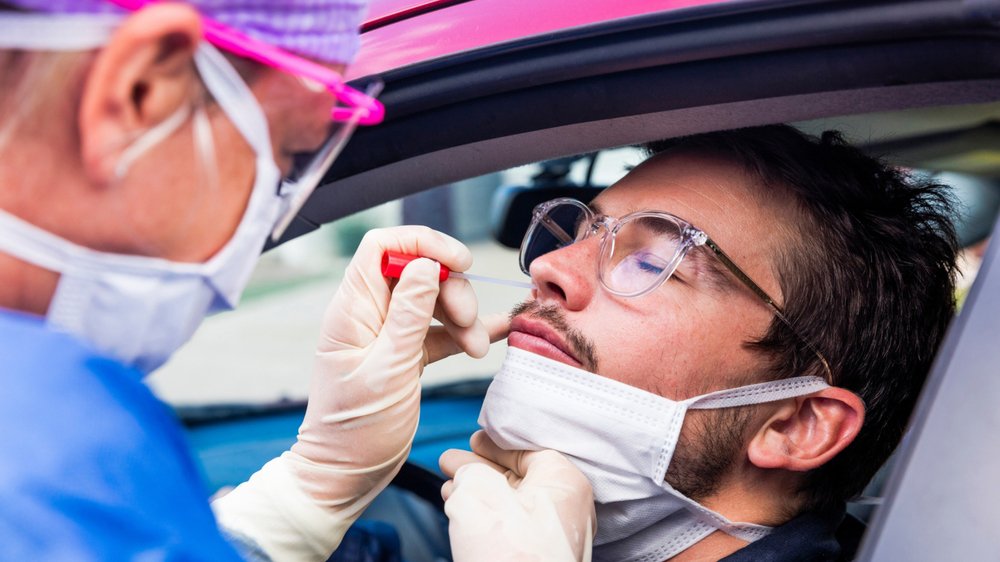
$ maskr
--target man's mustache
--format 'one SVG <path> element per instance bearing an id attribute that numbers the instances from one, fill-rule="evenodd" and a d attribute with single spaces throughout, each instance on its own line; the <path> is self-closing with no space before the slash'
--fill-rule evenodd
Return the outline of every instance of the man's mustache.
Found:
<path id="1" fill-rule="evenodd" d="M 554 305 L 540 305 L 537 301 L 529 300 L 515 306 L 509 315 L 512 321 L 516 316 L 527 315 L 544 321 L 562 336 L 576 358 L 587 370 L 598 374 L 598 364 L 594 344 L 580 332 L 570 327 L 561 309 Z"/>

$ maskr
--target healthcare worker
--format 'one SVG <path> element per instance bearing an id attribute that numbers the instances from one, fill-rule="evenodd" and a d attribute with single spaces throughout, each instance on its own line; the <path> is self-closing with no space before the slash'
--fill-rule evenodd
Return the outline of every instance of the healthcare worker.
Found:
<path id="1" fill-rule="evenodd" d="M 424 255 L 460 272 L 472 263 L 468 250 L 455 240 L 418 226 L 374 232 L 365 238 L 325 316 L 307 412 L 296 444 L 210 508 L 179 424 L 142 381 L 188 339 L 206 313 L 235 306 L 266 237 L 284 226 L 355 125 L 377 123 L 382 107 L 365 95 L 343 88 L 338 75 L 356 51 L 364 0 L 201 0 L 189 3 L 89 0 L 20 0 L 0 4 L 0 356 L 4 383 L 0 399 L 0 560 L 236 559 L 323 560 L 337 546 L 346 529 L 396 473 L 408 452 L 419 414 L 419 375 L 425 363 L 461 350 L 478 358 L 504 329 L 503 322 L 489 330 L 477 318 L 475 297 L 466 283 L 437 284 L 437 263 L 415 260 L 392 287 L 379 274 L 378 261 L 386 249 Z M 312 168 L 292 172 L 293 155 L 315 151 Z M 462 551 L 469 560 L 483 556 L 473 544 Z M 433 314 L 444 324 L 427 332 Z"/>

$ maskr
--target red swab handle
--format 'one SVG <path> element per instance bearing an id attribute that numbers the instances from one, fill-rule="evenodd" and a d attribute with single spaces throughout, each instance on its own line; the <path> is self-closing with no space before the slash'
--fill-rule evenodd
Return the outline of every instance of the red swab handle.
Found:
<path id="1" fill-rule="evenodd" d="M 388 251 L 384 253 L 381 264 L 382 275 L 388 278 L 399 278 L 403 270 L 408 263 L 420 257 L 392 251 Z M 440 265 L 439 281 L 444 281 L 449 277 L 450 271 L 446 266 Z"/>

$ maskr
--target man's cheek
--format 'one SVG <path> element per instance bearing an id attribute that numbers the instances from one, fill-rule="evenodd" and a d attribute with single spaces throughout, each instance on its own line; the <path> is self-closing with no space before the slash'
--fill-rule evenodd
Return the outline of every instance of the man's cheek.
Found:
<path id="1" fill-rule="evenodd" d="M 651 368 L 655 368 L 659 361 L 659 348 L 640 340 L 639 334 L 643 330 L 636 330 L 620 331 L 616 330 L 601 337 L 594 337 L 592 340 L 596 348 L 595 351 L 601 375 L 634 386 L 645 389 L 644 379 Z"/>

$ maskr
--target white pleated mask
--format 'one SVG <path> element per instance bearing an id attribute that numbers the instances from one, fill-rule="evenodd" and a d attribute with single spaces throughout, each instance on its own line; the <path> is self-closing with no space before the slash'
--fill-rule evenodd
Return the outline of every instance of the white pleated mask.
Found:
<path id="1" fill-rule="evenodd" d="M 479 419 L 479 424 L 497 445 L 508 450 L 556 450 L 567 456 L 591 481 L 596 504 L 597 524 L 593 560 L 661 562 L 682 552 L 718 529 L 750 543 L 772 532 L 770 527 L 731 521 L 681 494 L 663 480 L 680 436 L 685 414 L 690 409 L 715 409 L 763 403 L 811 394 L 829 387 L 820 377 L 801 377 L 740 387 L 676 401 L 519 349 L 509 348 L 503 365 L 488 389 Z"/>

